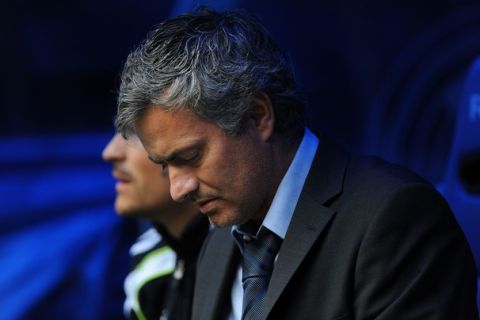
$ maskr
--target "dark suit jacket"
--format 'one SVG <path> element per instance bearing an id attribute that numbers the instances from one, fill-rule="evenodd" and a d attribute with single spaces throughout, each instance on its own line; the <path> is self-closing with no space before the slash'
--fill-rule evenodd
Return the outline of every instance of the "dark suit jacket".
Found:
<path id="1" fill-rule="evenodd" d="M 410 172 L 375 158 L 351 158 L 334 146 L 322 140 L 279 253 L 265 300 L 265 314 L 259 315 L 257 319 L 320 319 L 325 320 L 368 319 L 414 319 L 477 320 L 476 295 L 476 272 L 472 256 L 465 239 L 447 204 L 434 188 Z M 193 320 L 223 319 L 230 311 L 231 287 L 240 257 L 228 228 L 214 230 L 204 245 L 198 266 L 193 309 Z"/>

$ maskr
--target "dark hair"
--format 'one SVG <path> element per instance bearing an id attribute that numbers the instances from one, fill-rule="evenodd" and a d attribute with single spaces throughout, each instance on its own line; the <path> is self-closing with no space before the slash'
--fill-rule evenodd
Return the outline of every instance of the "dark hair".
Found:
<path id="1" fill-rule="evenodd" d="M 151 31 L 144 42 L 128 56 L 121 77 L 121 83 L 118 96 L 118 111 L 115 123 L 118 131 L 126 135 L 134 130 L 134 123 L 145 109 L 152 106 L 172 110 L 189 109 L 199 116 L 212 121 L 229 134 L 239 134 L 243 130 L 245 119 L 249 117 L 253 97 L 260 92 L 266 93 L 272 102 L 276 119 L 275 124 L 275 131 L 287 137 L 297 136 L 304 128 L 304 105 L 303 98 L 297 89 L 292 65 L 287 55 L 275 42 L 263 26 L 244 13 L 237 11 L 216 12 L 202 7 L 200 10 L 164 21 Z"/>

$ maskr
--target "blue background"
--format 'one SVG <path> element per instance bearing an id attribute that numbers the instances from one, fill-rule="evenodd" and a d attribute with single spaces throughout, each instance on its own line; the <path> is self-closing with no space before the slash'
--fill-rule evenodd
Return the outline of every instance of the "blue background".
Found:
<path id="1" fill-rule="evenodd" d="M 317 131 L 322 131 L 352 152 L 375 154 L 409 167 L 433 183 L 448 199 L 468 237 L 479 262 L 480 248 L 480 71 L 474 64 L 480 53 L 480 3 L 476 1 L 351 0 L 329 1 L 144 1 L 122 0 L 44 1 L 22 0 L 0 4 L 0 187 L 0 291 L 1 319 L 120 319 L 123 301 L 122 282 L 128 267 L 127 249 L 137 234 L 136 222 L 118 218 L 113 211 L 114 190 L 109 166 L 100 159 L 101 151 L 113 133 L 112 123 L 119 72 L 128 52 L 140 42 L 151 27 L 165 18 L 204 4 L 219 8 L 245 8 L 261 20 L 293 58 L 300 83 L 309 101 L 308 112 L 310 125 Z"/>

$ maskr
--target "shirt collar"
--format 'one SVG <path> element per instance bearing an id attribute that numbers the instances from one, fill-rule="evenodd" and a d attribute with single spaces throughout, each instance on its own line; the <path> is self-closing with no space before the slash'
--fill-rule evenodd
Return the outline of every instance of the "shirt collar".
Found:
<path id="1" fill-rule="evenodd" d="M 275 195 L 271 205 L 267 213 L 259 230 L 264 227 L 277 234 L 280 238 L 284 239 L 289 225 L 309 171 L 319 144 L 318 138 L 306 127 L 305 132 L 294 158 L 280 184 Z M 232 234 L 238 233 L 244 234 L 236 225 L 231 229 L 237 231 Z"/>

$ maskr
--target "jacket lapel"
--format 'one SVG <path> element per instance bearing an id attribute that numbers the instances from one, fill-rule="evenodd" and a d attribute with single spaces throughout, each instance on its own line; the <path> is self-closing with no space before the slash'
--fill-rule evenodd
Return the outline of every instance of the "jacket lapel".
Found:
<path id="1" fill-rule="evenodd" d="M 216 229 L 213 233 L 209 241 L 208 251 L 203 256 L 216 258 L 203 262 L 202 270 L 198 270 L 197 282 L 195 292 L 195 299 L 199 303 L 195 303 L 195 307 L 193 319 L 216 319 L 220 317 L 222 312 L 225 308 L 225 297 L 230 297 L 229 291 L 231 288 L 232 279 L 237 269 L 234 265 L 237 260 L 239 254 L 235 244 L 230 234 L 230 228 L 224 228 L 222 229 Z"/>
<path id="2" fill-rule="evenodd" d="M 264 303 L 264 319 L 271 310 L 292 277 L 319 236 L 335 213 L 332 209 L 328 208 L 328 202 L 341 193 L 343 180 L 348 159 L 344 152 L 326 141 L 322 141 L 316 155 L 303 189 L 283 243 L 272 275 Z"/>

